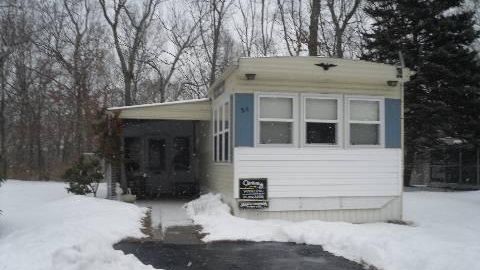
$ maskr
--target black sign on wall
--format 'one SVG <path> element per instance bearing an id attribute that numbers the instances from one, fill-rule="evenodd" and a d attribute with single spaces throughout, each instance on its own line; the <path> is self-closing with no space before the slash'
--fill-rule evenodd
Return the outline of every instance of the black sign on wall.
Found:
<path id="1" fill-rule="evenodd" d="M 239 208 L 246 209 L 261 209 L 268 208 L 268 201 L 264 200 L 260 200 L 262 201 L 239 201 Z"/>
<path id="2" fill-rule="evenodd" d="M 267 178 L 241 178 L 239 181 L 239 197 L 240 199 L 251 200 L 267 200 Z"/>

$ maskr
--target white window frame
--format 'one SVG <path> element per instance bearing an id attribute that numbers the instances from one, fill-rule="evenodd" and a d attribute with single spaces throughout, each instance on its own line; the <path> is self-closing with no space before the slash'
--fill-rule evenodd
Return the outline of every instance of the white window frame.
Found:
<path id="1" fill-rule="evenodd" d="M 232 105 L 229 98 L 226 98 L 216 103 L 212 110 L 212 159 L 214 163 L 219 164 L 231 163 L 232 151 L 231 145 L 232 143 L 232 126 Z M 229 112 L 229 118 L 225 119 L 226 104 L 228 104 Z M 228 156 L 226 157 L 224 156 L 225 150 L 224 146 L 228 147 Z M 225 144 L 225 133 L 228 133 L 228 140 Z M 228 128 L 225 127 L 225 121 L 229 122 L 228 123 Z M 218 120 L 217 130 L 215 132 L 215 126 Z M 220 151 L 220 145 L 222 145 L 222 151 Z M 216 145 L 215 147 L 215 138 L 217 138 Z M 219 140 L 221 134 L 222 140 Z M 217 156 L 217 159 L 214 157 Z"/>
<path id="2" fill-rule="evenodd" d="M 376 96 L 351 96 L 345 95 L 345 118 L 345 144 L 347 148 L 384 148 L 385 144 L 385 109 L 384 102 L 385 98 Z M 379 124 L 379 144 L 373 145 L 352 145 L 350 138 L 350 124 Z M 350 120 L 350 107 L 351 101 L 357 101 L 355 100 L 366 101 L 378 101 L 379 107 L 379 121 L 370 121 Z"/>
<path id="3" fill-rule="evenodd" d="M 301 116 L 302 114 L 301 123 L 301 131 L 300 129 L 301 145 L 303 147 L 320 147 L 335 148 L 339 148 L 343 146 L 343 137 L 344 132 L 343 125 L 344 120 L 343 119 L 343 95 L 327 94 L 301 94 L 301 98 L 302 102 L 301 107 Z M 337 120 L 325 120 L 311 119 L 307 119 L 306 114 L 306 107 L 307 109 L 306 100 L 309 99 L 318 99 L 337 100 Z M 336 123 L 336 144 L 318 143 L 314 143 L 310 144 L 306 142 L 306 127 L 307 122 L 324 123 Z"/>
<path id="4" fill-rule="evenodd" d="M 254 111 L 255 115 L 254 117 L 255 121 L 254 130 L 255 137 L 254 139 L 255 143 L 254 147 L 297 147 L 298 143 L 298 94 L 278 93 L 270 93 L 257 92 L 255 95 L 255 109 Z M 292 143 L 288 144 L 264 144 L 260 143 L 260 125 L 261 121 L 282 122 L 292 122 Z M 292 99 L 292 119 L 270 118 L 260 118 L 260 97 L 273 98 L 288 98 Z"/>

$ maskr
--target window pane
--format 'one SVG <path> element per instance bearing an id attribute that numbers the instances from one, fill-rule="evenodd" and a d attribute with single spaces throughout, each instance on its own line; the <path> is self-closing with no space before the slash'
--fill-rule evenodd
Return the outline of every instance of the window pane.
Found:
<path id="1" fill-rule="evenodd" d="M 219 136 L 219 142 L 218 146 L 219 148 L 218 161 L 222 161 L 224 160 L 223 155 L 223 136 L 221 133 Z"/>
<path id="2" fill-rule="evenodd" d="M 229 128 L 230 114 L 230 109 L 228 101 L 226 104 L 225 102 L 224 111 L 225 111 L 224 116 L 224 129 L 228 129 Z"/>
<path id="3" fill-rule="evenodd" d="M 288 122 L 265 122 L 263 120 L 260 124 L 260 144 L 292 144 L 292 123 Z"/>
<path id="4" fill-rule="evenodd" d="M 228 161 L 229 159 L 229 132 L 225 132 L 224 135 L 225 136 L 224 145 L 223 150 L 224 148 L 224 157 L 223 155 L 224 161 Z"/>
<path id="5" fill-rule="evenodd" d="M 337 100 L 331 99 L 314 99 L 306 98 L 306 118 L 309 119 L 332 120 L 337 120 Z"/>
<path id="6" fill-rule="evenodd" d="M 350 141 L 351 145 L 378 145 L 379 143 L 379 125 L 377 124 L 351 124 L 350 127 Z"/>
<path id="7" fill-rule="evenodd" d="M 293 98 L 281 98 L 261 97 L 260 100 L 260 118 L 274 118 L 289 119 L 293 118 Z"/>
<path id="8" fill-rule="evenodd" d="M 369 121 L 379 121 L 379 102 L 377 101 L 355 100 L 350 101 L 350 120 Z"/>
<path id="9" fill-rule="evenodd" d="M 218 136 L 214 136 L 213 146 L 214 150 L 213 148 L 214 154 L 214 161 L 218 161 Z"/>
<path id="10" fill-rule="evenodd" d="M 220 108 L 219 106 L 218 113 L 219 113 L 218 116 L 218 130 L 219 132 L 223 131 L 224 127 L 223 126 L 223 117 L 224 113 L 223 106 L 221 106 Z"/>
<path id="11" fill-rule="evenodd" d="M 217 118 L 218 120 L 217 110 L 214 110 L 213 117 L 214 133 L 217 133 L 218 129 L 218 125 Z"/>
<path id="12" fill-rule="evenodd" d="M 321 144 L 336 144 L 336 123 L 306 123 L 306 144 L 314 144 L 316 143 Z"/>

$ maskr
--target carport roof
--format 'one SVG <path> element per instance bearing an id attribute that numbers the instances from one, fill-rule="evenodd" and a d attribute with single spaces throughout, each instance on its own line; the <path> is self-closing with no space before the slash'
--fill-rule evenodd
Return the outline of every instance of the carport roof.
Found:
<path id="1" fill-rule="evenodd" d="M 211 116 L 211 108 L 210 101 L 207 97 L 202 99 L 198 99 L 178 101 L 161 103 L 157 103 L 108 108 L 108 111 L 114 112 L 119 114 L 119 118 L 126 119 L 139 119 L 162 120 L 210 120 Z"/>

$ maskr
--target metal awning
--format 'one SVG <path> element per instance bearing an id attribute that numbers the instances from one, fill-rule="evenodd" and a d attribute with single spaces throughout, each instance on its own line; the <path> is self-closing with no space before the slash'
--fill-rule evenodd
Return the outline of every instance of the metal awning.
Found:
<path id="1" fill-rule="evenodd" d="M 189 100 L 159 103 L 137 105 L 118 107 L 114 107 L 108 108 L 108 111 L 118 113 L 120 118 L 125 119 L 138 119 L 161 120 L 211 120 L 211 101 L 207 98 L 203 99 Z"/>

